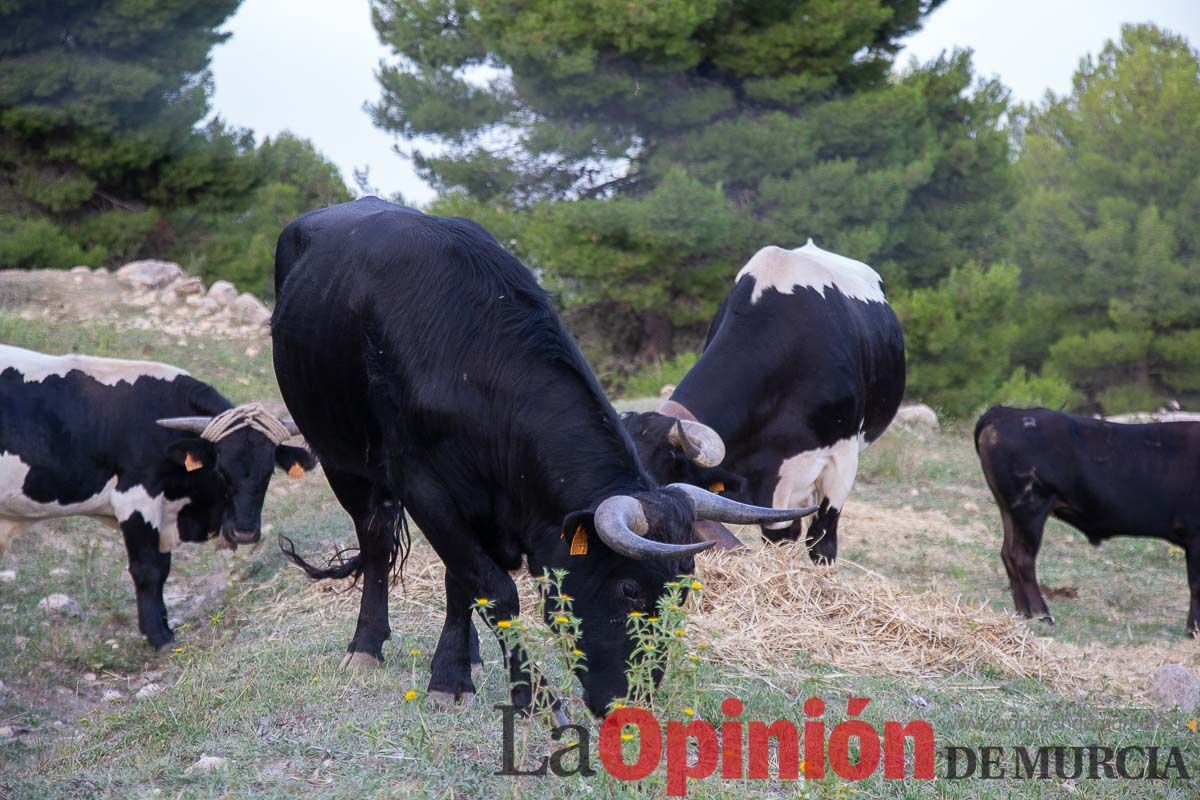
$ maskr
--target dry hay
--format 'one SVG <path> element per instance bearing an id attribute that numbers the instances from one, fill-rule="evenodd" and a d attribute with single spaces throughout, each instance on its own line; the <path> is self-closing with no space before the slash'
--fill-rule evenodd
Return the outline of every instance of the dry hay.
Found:
<path id="1" fill-rule="evenodd" d="M 708 643 L 710 659 L 741 674 L 807 674 L 806 666 L 817 662 L 845 672 L 921 680 L 984 671 L 1010 678 L 1034 678 L 1061 692 L 1076 693 L 1106 687 L 1127 695 L 1139 695 L 1145 684 L 1143 676 L 1122 669 L 1117 658 L 1087 657 L 1036 636 L 1030 625 L 1012 615 L 933 592 L 912 592 L 850 561 L 840 560 L 834 569 L 813 566 L 803 546 L 783 545 L 737 552 L 704 553 L 697 560 L 697 575 L 704 585 L 699 611 L 691 616 L 691 636 Z M 428 545 L 416 541 L 404 574 L 403 586 L 395 586 L 395 603 L 423 607 L 431 628 L 440 625 L 444 606 L 443 565 Z M 299 605 L 292 591 L 280 591 L 280 602 L 267 615 L 279 617 L 296 613 L 297 605 L 310 613 L 333 612 L 349 621 L 357 609 L 359 595 L 347 581 L 309 584 Z M 535 605 L 535 592 L 527 574 L 517 578 L 526 615 Z"/>
<path id="2" fill-rule="evenodd" d="M 843 559 L 835 569 L 813 566 L 802 546 L 773 546 L 743 554 L 706 554 L 699 559 L 698 570 L 705 585 L 700 611 L 693 623 L 710 642 L 714 658 L 729 666 L 759 670 L 785 670 L 811 660 L 856 673 L 922 679 L 987 669 L 1011 677 L 1035 678 L 1061 690 L 1075 690 L 1080 684 L 1073 662 L 1051 652 L 1046 643 L 1013 616 L 932 592 L 908 592 L 878 574 Z"/>

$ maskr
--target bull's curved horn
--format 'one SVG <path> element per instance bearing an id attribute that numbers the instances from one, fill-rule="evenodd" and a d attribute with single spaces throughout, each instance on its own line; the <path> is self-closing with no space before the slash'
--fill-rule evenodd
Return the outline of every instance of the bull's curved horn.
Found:
<path id="1" fill-rule="evenodd" d="M 691 461 L 701 467 L 715 467 L 723 461 L 725 454 L 725 446 L 720 436 L 711 428 L 698 422 L 680 419 L 670 430 L 667 437 L 670 444 L 681 448 Z"/>
<path id="2" fill-rule="evenodd" d="M 651 559 L 682 558 L 698 553 L 713 546 L 715 542 L 709 541 L 680 545 L 663 543 L 644 538 L 649 528 L 641 503 L 633 497 L 626 495 L 616 495 L 606 499 L 599 504 L 594 514 L 594 521 L 597 535 L 614 551 L 629 558 L 638 560 Z"/>
<path id="3" fill-rule="evenodd" d="M 213 417 L 176 417 L 157 420 L 157 424 L 165 428 L 189 432 L 199 434 L 203 432 L 211 421 Z"/>
<path id="4" fill-rule="evenodd" d="M 667 489 L 677 489 L 687 494 L 694 504 L 696 519 L 735 524 L 758 525 L 798 520 L 817 511 L 819 506 L 812 506 L 799 509 L 774 509 L 739 503 L 696 486 L 682 483 L 668 484 Z"/>

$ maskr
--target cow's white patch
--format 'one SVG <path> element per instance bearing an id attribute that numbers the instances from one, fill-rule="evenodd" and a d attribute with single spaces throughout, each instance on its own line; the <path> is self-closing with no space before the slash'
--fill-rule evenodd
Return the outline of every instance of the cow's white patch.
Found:
<path id="1" fill-rule="evenodd" d="M 22 488 L 31 468 L 14 454 L 0 452 L 0 555 L 14 536 L 35 521 L 73 516 L 87 516 L 115 526 L 140 512 L 144 520 L 159 532 L 159 547 L 161 552 L 168 552 L 180 542 L 177 522 L 180 511 L 191 501 L 187 498 L 166 501 L 164 494 L 151 497 L 143 487 L 135 486 L 126 491 L 116 491 L 117 477 L 113 476 L 99 492 L 78 503 L 40 502 L 26 496 Z"/>
<path id="2" fill-rule="evenodd" d="M 865 444 L 864 436 L 859 435 L 838 441 L 830 446 L 802 452 L 784 460 L 779 471 L 779 479 L 774 492 L 772 506 L 776 508 L 796 508 L 808 505 L 818 505 L 826 499 L 832 508 L 840 510 L 848 498 L 855 480 L 859 455 Z M 773 529 L 787 528 L 792 523 L 786 522 L 766 526 Z"/>
<path id="3" fill-rule="evenodd" d="M 172 366 L 154 362 L 112 359 L 72 354 L 58 356 L 48 355 L 6 345 L 0 345 L 0 373 L 12 367 L 20 373 L 25 383 L 38 383 L 50 377 L 62 377 L 73 371 L 79 371 L 106 385 L 114 386 L 123 381 L 131 384 L 141 377 L 152 377 L 169 381 L 181 375 L 189 375 L 186 371 Z"/>
<path id="4" fill-rule="evenodd" d="M 757 302 L 766 289 L 773 289 L 782 294 L 792 294 L 797 286 L 815 289 L 824 297 L 826 287 L 834 287 L 846 296 L 866 302 L 886 302 L 882 289 L 882 280 L 878 273 L 866 264 L 819 248 L 810 239 L 805 246 L 792 251 L 771 245 L 760 249 L 737 274 L 735 283 L 748 275 L 755 279 L 751 303 Z"/>

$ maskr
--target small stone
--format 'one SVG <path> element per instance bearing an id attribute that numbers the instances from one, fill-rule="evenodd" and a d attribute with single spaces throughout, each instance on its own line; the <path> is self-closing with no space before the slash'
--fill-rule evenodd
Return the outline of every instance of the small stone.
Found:
<path id="1" fill-rule="evenodd" d="M 81 615 L 82 611 L 78 604 L 68 595 L 55 593 L 47 596 L 40 600 L 38 604 L 39 608 L 52 615 L 77 617 Z"/>
<path id="2" fill-rule="evenodd" d="M 114 689 L 107 689 L 102 694 L 100 699 L 104 702 L 117 702 L 126 699 L 123 693 Z"/>
<path id="3" fill-rule="evenodd" d="M 4 570 L 0 570 L 0 582 L 10 583 L 16 581 L 17 574 L 15 570 L 9 569 Z"/>
<path id="4" fill-rule="evenodd" d="M 200 278 L 196 277 L 185 277 L 176 280 L 170 284 L 168 288 L 176 295 L 182 297 L 204 294 L 204 287 Z"/>
<path id="5" fill-rule="evenodd" d="M 129 262 L 116 271 L 116 275 L 119 281 L 132 287 L 146 289 L 162 289 L 185 275 L 183 270 L 177 263 L 151 259 Z"/>
<path id="6" fill-rule="evenodd" d="M 13 643 L 15 648 L 19 651 L 25 651 L 28 645 L 29 640 L 28 637 L 18 635 L 13 637 Z"/>
<path id="7" fill-rule="evenodd" d="M 252 345 L 247 347 L 244 353 L 246 357 L 252 359 L 257 357 L 261 352 L 260 348 L 256 345 Z"/>
<path id="8" fill-rule="evenodd" d="M 202 754 L 200 758 L 185 771 L 185 775 L 194 772 L 210 772 L 219 770 L 228 769 L 229 763 L 227 758 Z"/>
<path id="9" fill-rule="evenodd" d="M 66 568 L 60 567 L 55 567 L 50 570 L 49 574 L 54 577 L 62 577 L 68 575 L 70 571 Z"/>
<path id="10" fill-rule="evenodd" d="M 271 312 L 258 298 L 249 293 L 242 293 L 232 304 L 231 311 L 236 321 L 249 326 L 262 326 L 270 320 Z"/>
<path id="11" fill-rule="evenodd" d="M 964 511 L 969 512 L 976 512 L 979 510 L 979 506 L 976 503 L 969 501 L 963 503 L 962 507 Z"/>
<path id="12" fill-rule="evenodd" d="M 219 306 L 227 306 L 232 304 L 238 297 L 238 293 L 236 287 L 230 282 L 223 280 L 219 280 L 214 282 L 208 291 L 208 297 L 216 302 Z"/>
<path id="13" fill-rule="evenodd" d="M 920 493 L 918 489 L 914 488 L 909 490 L 909 494 L 914 497 L 919 496 Z"/>
<path id="14" fill-rule="evenodd" d="M 917 430 L 936 432 L 940 431 L 940 424 L 936 413 L 927 405 L 918 403 L 901 406 L 898 410 L 893 421 L 897 426 Z"/>
<path id="15" fill-rule="evenodd" d="M 97 679 L 97 675 L 92 672 L 84 673 L 82 677 L 85 682 L 95 682 Z"/>
<path id="16" fill-rule="evenodd" d="M 149 683 L 139 689 L 136 693 L 136 697 L 140 700 L 148 699 L 158 695 L 164 691 L 164 687 L 157 683 Z"/>
<path id="17" fill-rule="evenodd" d="M 1185 712 L 1190 712 L 1200 704 L 1200 679 L 1184 666 L 1176 664 L 1168 664 L 1159 668 L 1151 677 L 1149 690 L 1151 697 L 1159 707 L 1164 709 L 1177 708 Z"/>

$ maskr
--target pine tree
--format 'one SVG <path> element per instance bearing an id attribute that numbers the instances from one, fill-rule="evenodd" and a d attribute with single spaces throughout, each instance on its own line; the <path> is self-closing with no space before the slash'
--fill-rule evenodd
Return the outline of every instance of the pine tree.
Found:
<path id="1" fill-rule="evenodd" d="M 228 130 L 217 120 L 199 132 L 194 126 L 207 115 L 210 81 L 207 69 L 210 48 L 228 36 L 215 30 L 236 10 L 240 0 L 56 0 L 9 0 L 0 5 L 0 266 L 70 266 L 76 263 L 106 263 L 170 247 L 174 234 L 164 212 L 185 206 L 214 212 L 242 205 L 258 178 L 250 150 L 254 142 L 248 133 Z"/>
<path id="2" fill-rule="evenodd" d="M 1019 256 L 1034 298 L 1026 348 L 1030 361 L 1049 352 L 1049 363 L 1085 392 L 1089 404 L 1110 412 L 1151 408 L 1168 399 L 1200 402 L 1200 55 L 1181 37 L 1150 25 L 1124 26 L 1119 42 L 1109 42 L 1097 57 L 1084 59 L 1075 75 L 1070 96 L 1053 98 L 1025 113 L 1020 130 L 1025 141 L 1018 169 L 1023 188 L 1017 212 Z"/>
<path id="3" fill-rule="evenodd" d="M 941 0 L 670 1 L 651 4 L 590 0 L 562 4 L 553 0 L 374 0 L 374 25 L 401 58 L 379 72 L 384 96 L 373 109 L 376 124 L 406 136 L 434 139 L 441 147 L 413 154 L 418 171 L 444 195 L 435 208 L 476 217 L 497 232 L 556 289 L 585 348 L 652 360 L 696 343 L 737 269 L 763 243 L 799 246 L 811 235 L 822 246 L 871 262 L 892 287 L 931 285 L 971 259 L 988 261 L 1003 252 L 1002 225 L 1011 202 L 1007 136 L 1001 125 L 1008 97 L 998 83 L 974 81 L 968 54 L 956 53 L 893 78 L 892 62 L 901 42 Z"/>

